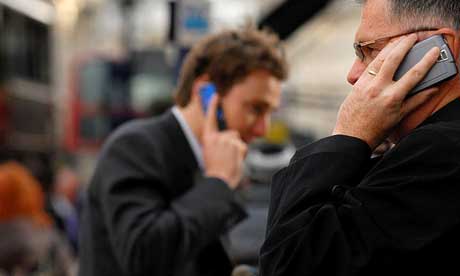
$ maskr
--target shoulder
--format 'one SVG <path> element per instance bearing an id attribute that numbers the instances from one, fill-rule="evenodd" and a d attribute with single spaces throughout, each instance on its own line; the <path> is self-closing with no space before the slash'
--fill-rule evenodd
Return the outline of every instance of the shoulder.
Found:
<path id="1" fill-rule="evenodd" d="M 126 123 L 119 127 L 108 137 L 102 149 L 102 153 L 103 153 L 112 148 L 121 146 L 130 148 L 132 147 L 136 148 L 145 147 L 155 147 L 168 141 L 167 136 L 167 129 L 174 123 L 174 119 L 172 113 L 168 113 L 161 116 L 152 118 L 134 120 Z"/>
<path id="2" fill-rule="evenodd" d="M 404 145 L 409 145 L 426 147 L 435 148 L 445 148 L 456 149 L 460 150 L 460 120 L 457 121 L 440 122 L 424 125 L 416 129 L 411 133 L 402 139 L 399 144 Z"/>
<path id="3" fill-rule="evenodd" d="M 165 129 L 169 128 L 164 124 L 168 122 L 163 115 L 155 118 L 134 120 L 123 125 L 113 132 L 106 141 L 99 155 L 93 176 L 91 182 L 90 194 L 108 191 L 117 185 L 127 180 L 163 179 L 167 168 L 171 148 Z"/>
<path id="4" fill-rule="evenodd" d="M 158 117 L 146 119 L 133 120 L 123 125 L 113 132 L 104 144 L 99 154 L 95 172 L 104 172 L 108 170 L 115 174 L 114 168 L 123 168 L 124 172 L 139 172 L 150 174 L 153 168 L 158 170 L 164 167 L 170 155 L 171 147 L 170 131 L 175 128 L 168 126 L 174 122 L 171 114 L 166 114 Z M 116 172 L 121 174 L 121 171 Z"/>
<path id="5" fill-rule="evenodd" d="M 378 168 L 380 169 L 384 168 L 392 170 L 396 168 L 400 168 L 402 173 L 408 174 L 411 170 L 415 170 L 419 171 L 421 167 L 438 167 L 442 164 L 449 166 L 459 166 L 460 160 L 457 156 L 460 154 L 460 122 L 455 123 L 451 122 L 439 122 L 431 124 L 424 125 L 416 129 L 406 136 L 401 139 L 395 146 L 395 147 L 385 154 L 374 169 Z"/>

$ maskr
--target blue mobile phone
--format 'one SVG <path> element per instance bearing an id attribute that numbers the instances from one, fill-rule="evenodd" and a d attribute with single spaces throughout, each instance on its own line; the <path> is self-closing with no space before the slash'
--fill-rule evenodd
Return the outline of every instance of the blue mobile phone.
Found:
<path id="1" fill-rule="evenodd" d="M 214 84 L 212 83 L 207 83 L 200 88 L 200 92 L 201 104 L 204 112 L 206 115 L 211 100 L 213 95 L 216 93 L 216 88 Z M 217 118 L 218 126 L 219 130 L 225 130 L 226 128 L 226 123 L 224 117 L 224 113 L 219 103 L 219 105 L 217 111 Z"/>

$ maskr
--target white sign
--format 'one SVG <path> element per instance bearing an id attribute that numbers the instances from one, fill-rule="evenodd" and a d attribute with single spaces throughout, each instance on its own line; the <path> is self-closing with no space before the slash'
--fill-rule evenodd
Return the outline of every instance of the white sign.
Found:
<path id="1" fill-rule="evenodd" d="M 191 46 L 204 36 L 210 32 L 210 5 L 209 1 L 205 0 L 183 0 L 178 2 L 178 18 L 176 28 L 178 40 L 179 43 L 184 46 Z"/>

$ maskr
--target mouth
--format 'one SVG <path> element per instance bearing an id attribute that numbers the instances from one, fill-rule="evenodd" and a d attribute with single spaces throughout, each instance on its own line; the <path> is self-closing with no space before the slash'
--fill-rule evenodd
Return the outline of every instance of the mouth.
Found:
<path id="1" fill-rule="evenodd" d="M 252 136 L 248 136 L 250 137 L 243 137 L 243 138 L 242 140 L 247 144 L 251 143 L 256 137 Z"/>

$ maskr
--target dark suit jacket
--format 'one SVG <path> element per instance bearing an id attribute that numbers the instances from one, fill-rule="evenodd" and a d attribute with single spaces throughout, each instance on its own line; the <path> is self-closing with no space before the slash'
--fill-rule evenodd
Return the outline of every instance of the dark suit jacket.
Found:
<path id="1" fill-rule="evenodd" d="M 267 235 L 260 252 L 261 276 L 362 275 L 460 275 L 459 257 L 460 241 L 460 100 L 455 100 L 433 115 L 420 126 L 402 140 L 379 160 L 370 160 L 371 151 L 367 144 L 358 139 L 345 136 L 332 136 L 306 146 L 298 151 L 288 167 L 277 173 L 273 180 Z"/>
<path id="2" fill-rule="evenodd" d="M 230 275 L 232 265 L 219 240 L 219 236 L 225 233 L 245 216 L 245 212 L 236 199 L 234 194 L 223 181 L 215 178 L 204 178 L 199 171 L 195 158 L 183 132 L 171 111 L 158 118 L 131 122 L 117 130 L 108 140 L 102 149 L 94 175 L 90 184 L 84 208 L 81 227 L 80 276 L 95 276 L 176 275 L 180 276 L 209 275 Z"/>

